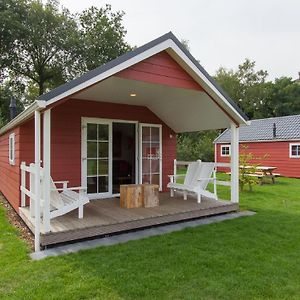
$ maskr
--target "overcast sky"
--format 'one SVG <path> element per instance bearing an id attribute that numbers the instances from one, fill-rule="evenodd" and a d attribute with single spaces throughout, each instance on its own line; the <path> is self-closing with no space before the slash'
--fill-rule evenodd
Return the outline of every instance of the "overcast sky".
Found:
<path id="1" fill-rule="evenodd" d="M 114 10 L 122 10 L 126 13 L 124 19 L 124 25 L 127 30 L 126 40 L 132 45 L 140 46 L 165 33 L 171 31 L 180 39 L 187 39 L 193 55 L 212 76 L 221 65 L 227 68 L 235 68 L 247 58 L 256 61 L 257 69 L 263 69 L 269 71 L 269 80 L 282 76 L 298 77 L 298 71 L 300 71 L 300 0 L 294 0 L 159 0 L 112 0 L 108 1 L 96 0 L 61 0 L 60 2 L 72 12 L 79 12 L 93 5 L 99 7 L 109 2 Z"/>

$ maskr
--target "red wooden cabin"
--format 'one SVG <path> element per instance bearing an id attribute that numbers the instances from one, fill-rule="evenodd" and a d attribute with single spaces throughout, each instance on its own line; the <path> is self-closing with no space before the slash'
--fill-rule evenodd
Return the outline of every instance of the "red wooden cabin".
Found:
<path id="1" fill-rule="evenodd" d="M 51 233 L 53 229 L 50 224 L 49 212 L 50 208 L 49 200 L 51 191 L 49 184 L 50 174 L 54 181 L 68 180 L 70 186 L 82 186 L 87 188 L 87 194 L 90 199 L 100 199 L 118 196 L 120 184 L 137 183 L 151 183 L 158 184 L 162 192 L 167 191 L 168 175 L 173 173 L 173 162 L 176 157 L 176 133 L 231 127 L 237 133 L 239 125 L 246 123 L 246 118 L 239 110 L 233 101 L 226 96 L 215 82 L 175 37 L 172 33 L 168 33 L 149 43 L 126 54 L 96 69 L 41 96 L 24 111 L 0 130 L 0 190 L 12 205 L 17 212 L 25 211 L 30 203 L 20 191 L 20 185 L 29 179 L 21 176 L 20 164 L 28 165 L 33 162 L 37 171 L 35 180 L 39 183 L 39 165 L 44 168 L 44 185 L 42 190 L 35 190 L 37 201 L 43 198 L 43 233 Z M 238 181 L 236 174 L 233 179 L 232 200 L 238 203 Z M 231 142 L 236 149 L 235 157 L 232 161 L 233 173 L 237 174 L 237 140 L 235 135 Z M 33 227 L 37 233 L 40 224 L 36 220 Z"/>
<path id="2" fill-rule="evenodd" d="M 252 153 L 255 158 L 252 163 L 264 166 L 272 166 L 277 167 L 276 172 L 283 176 L 290 177 L 300 178 L 300 115 L 292 115 L 294 116 L 289 116 L 252 120 L 250 126 L 241 126 L 239 132 L 240 152 Z M 214 141 L 215 145 L 215 160 L 218 162 L 230 162 L 230 137 L 231 133 L 229 129 L 226 130 Z"/>

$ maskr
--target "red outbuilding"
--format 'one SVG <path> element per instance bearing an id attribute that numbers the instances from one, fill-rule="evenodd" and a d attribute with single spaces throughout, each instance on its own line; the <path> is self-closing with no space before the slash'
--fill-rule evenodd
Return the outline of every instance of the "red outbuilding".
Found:
<path id="1" fill-rule="evenodd" d="M 300 178 L 300 115 L 294 115 L 288 116 L 252 120 L 250 125 L 241 125 L 239 132 L 240 153 L 252 153 L 254 158 L 252 161 L 253 164 L 258 164 L 262 166 L 273 166 L 277 168 L 275 172 L 280 174 L 282 176 Z M 227 129 L 214 141 L 215 145 L 215 160 L 218 162 L 230 162 L 231 148 L 230 143 L 231 133 L 230 129 Z"/>

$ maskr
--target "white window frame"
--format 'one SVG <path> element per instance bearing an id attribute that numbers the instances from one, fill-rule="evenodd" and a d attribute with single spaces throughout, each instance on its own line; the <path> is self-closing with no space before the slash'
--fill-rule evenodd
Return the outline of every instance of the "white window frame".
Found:
<path id="1" fill-rule="evenodd" d="M 293 155 L 292 152 L 292 147 L 295 146 L 299 146 L 300 148 L 300 143 L 290 143 L 289 146 L 289 157 L 292 158 L 300 158 L 300 153 L 297 155 Z"/>
<path id="2" fill-rule="evenodd" d="M 15 165 L 15 133 L 11 133 L 9 136 L 8 154 L 9 160 L 9 164 L 11 165 Z"/>
<path id="3" fill-rule="evenodd" d="M 228 144 L 224 145 L 221 145 L 221 153 L 220 151 L 221 157 L 230 157 L 231 155 L 231 145 L 226 145 Z M 229 154 L 223 154 L 223 149 L 225 148 L 229 148 Z"/>

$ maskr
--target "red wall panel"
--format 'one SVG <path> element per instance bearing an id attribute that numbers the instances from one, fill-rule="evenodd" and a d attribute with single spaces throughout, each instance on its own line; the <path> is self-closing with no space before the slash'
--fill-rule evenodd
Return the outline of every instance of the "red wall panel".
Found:
<path id="1" fill-rule="evenodd" d="M 6 198 L 9 201 L 16 211 L 18 211 L 19 204 L 20 198 L 20 171 L 19 167 L 20 161 L 20 128 L 18 127 L 8 132 L 0 137 L 0 189 L 3 194 Z M 9 136 L 11 133 L 15 133 L 15 165 L 9 165 L 9 157 L 8 152 L 9 146 Z"/>
<path id="2" fill-rule="evenodd" d="M 160 84 L 180 88 L 192 89 L 196 90 L 203 91 L 202 87 L 165 51 L 163 51 L 128 68 L 114 75 L 123 78 L 153 83 Z"/>
<path id="3" fill-rule="evenodd" d="M 268 166 L 276 166 L 277 168 L 275 171 L 276 173 L 280 173 L 282 176 L 300 178 L 300 158 L 289 158 L 289 141 L 283 141 L 281 142 L 260 142 L 240 143 L 240 152 L 244 152 L 251 153 L 259 159 L 253 159 L 252 163 L 257 164 Z M 218 162 L 229 162 L 230 158 L 221 156 L 221 144 L 217 144 L 217 151 L 216 156 Z M 298 143 L 300 140 L 295 142 Z"/>

